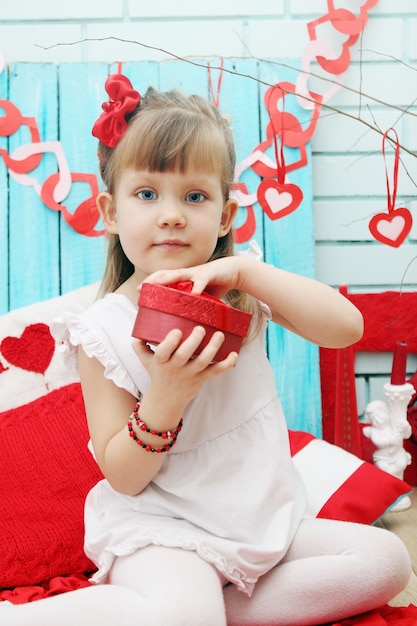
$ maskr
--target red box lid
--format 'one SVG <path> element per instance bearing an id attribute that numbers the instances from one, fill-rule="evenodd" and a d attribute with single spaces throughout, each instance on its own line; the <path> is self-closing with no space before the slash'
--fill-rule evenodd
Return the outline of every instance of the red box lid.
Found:
<path id="1" fill-rule="evenodd" d="M 205 292 L 201 294 L 191 294 L 192 283 L 188 281 L 167 285 L 144 283 L 141 288 L 138 303 L 139 307 L 145 307 L 160 311 L 191 320 L 199 324 L 203 324 L 243 337 L 247 335 L 252 317 L 250 313 L 235 308 L 227 304 Z"/>

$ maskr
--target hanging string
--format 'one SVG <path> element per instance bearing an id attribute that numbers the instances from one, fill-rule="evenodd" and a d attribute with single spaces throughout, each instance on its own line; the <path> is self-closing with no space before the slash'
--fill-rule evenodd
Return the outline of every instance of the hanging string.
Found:
<path id="1" fill-rule="evenodd" d="M 398 183 L 399 158 L 400 150 L 398 135 L 394 128 L 390 128 L 385 132 L 383 136 L 382 147 L 382 151 L 385 165 L 386 179 L 387 191 L 387 195 L 388 213 L 394 212 L 397 193 Z M 391 194 L 390 185 L 388 172 L 386 160 L 385 145 L 386 141 L 388 140 L 388 136 L 391 131 L 395 136 L 394 170 L 393 171 L 393 184 L 392 197 Z"/>
<path id="2" fill-rule="evenodd" d="M 275 114 L 271 113 L 271 106 L 270 102 L 275 89 L 281 89 L 277 86 L 274 86 L 269 92 L 267 100 L 267 110 L 270 122 L 273 132 L 273 140 L 277 171 L 277 179 L 280 184 L 284 184 L 285 181 L 286 171 L 284 149 L 284 122 L 285 100 L 285 92 L 282 93 L 283 111 L 279 113 L 280 121 L 281 123 L 280 134 L 274 123 Z M 278 135 L 280 139 L 280 145 L 278 148 Z"/>
<path id="3" fill-rule="evenodd" d="M 223 76 L 224 58 L 221 58 L 220 63 L 220 69 L 218 78 L 217 83 L 217 92 L 215 95 L 214 91 L 212 79 L 211 67 L 209 61 L 207 64 L 208 76 L 210 95 L 213 103 L 216 108 L 219 108 L 220 97 L 220 93 L 222 82 Z"/>

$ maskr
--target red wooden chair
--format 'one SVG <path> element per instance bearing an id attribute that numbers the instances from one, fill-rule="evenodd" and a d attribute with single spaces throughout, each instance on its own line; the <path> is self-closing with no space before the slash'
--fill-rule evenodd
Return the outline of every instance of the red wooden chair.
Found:
<path id="1" fill-rule="evenodd" d="M 336 444 L 368 461 L 372 461 L 373 445 L 363 434 L 358 418 L 355 383 L 354 363 L 356 352 L 393 352 L 397 341 L 407 341 L 408 353 L 417 353 L 417 292 L 404 292 L 388 291 L 380 293 L 348 294 L 346 287 L 339 290 L 357 306 L 364 316 L 364 334 L 361 340 L 349 348 L 339 350 L 320 348 L 320 364 L 323 428 L 323 439 Z M 404 447 L 409 451 L 413 458 L 412 464 L 406 469 L 404 479 L 413 485 L 417 483 L 417 410 L 409 409 L 409 419 L 413 429 L 413 434 L 409 440 L 405 440 Z M 417 375 L 411 379 L 417 391 Z M 413 396 L 410 405 L 415 400 Z"/>

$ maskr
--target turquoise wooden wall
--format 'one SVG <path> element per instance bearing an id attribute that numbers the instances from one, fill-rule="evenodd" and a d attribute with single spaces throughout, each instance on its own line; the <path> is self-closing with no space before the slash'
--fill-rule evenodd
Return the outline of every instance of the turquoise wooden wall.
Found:
<path id="1" fill-rule="evenodd" d="M 21 125 L 10 137 L 0 135 L 0 313 L 53 297 L 100 279 L 104 264 L 106 243 L 104 237 L 87 237 L 76 232 L 63 217 L 61 211 L 48 208 L 41 200 L 33 183 L 25 184 L 15 179 L 7 168 L 5 159 L 21 146 L 34 141 L 29 126 Z M 71 172 L 97 174 L 96 141 L 91 135 L 91 128 L 101 109 L 102 102 L 107 99 L 104 89 L 105 78 L 117 67 L 95 62 L 91 63 L 45 64 L 15 63 L 0 75 L 0 100 L 14 103 L 23 116 L 37 120 L 41 141 L 60 142 Z M 264 137 L 269 119 L 262 98 L 268 86 L 283 81 L 295 81 L 296 73 L 271 62 L 248 59 L 226 59 L 218 95 L 219 60 L 213 60 L 211 73 L 207 69 L 207 61 L 195 59 L 197 65 L 174 61 L 125 63 L 122 70 L 142 93 L 151 84 L 163 90 L 175 88 L 209 97 L 218 96 L 220 111 L 230 115 L 236 143 L 238 163 L 247 158 Z M 308 430 L 317 435 L 321 435 L 321 421 L 318 352 L 316 347 L 272 324 L 268 332 L 268 352 L 276 374 L 277 385 L 287 416 L 289 427 Z M 304 197 L 301 206 L 287 217 L 272 221 L 255 205 L 256 229 L 253 236 L 263 250 L 266 261 L 294 272 L 310 276 L 315 274 L 314 233 L 312 211 L 311 169 L 309 165 L 291 172 L 290 181 L 302 188 Z M 57 170 L 56 156 L 44 153 L 37 167 L 28 174 L 40 184 Z M 62 202 L 70 212 L 91 194 L 87 184 L 75 181 L 69 194 Z M 309 115 L 293 98 L 285 104 L 285 111 L 291 111 L 308 125 Z M 256 191 L 260 178 L 249 168 L 240 178 L 251 193 Z M 297 149 L 285 148 L 287 163 L 297 158 Z M 236 227 L 246 222 L 247 210 L 241 207 Z M 243 242 L 238 248 L 248 247 Z"/>

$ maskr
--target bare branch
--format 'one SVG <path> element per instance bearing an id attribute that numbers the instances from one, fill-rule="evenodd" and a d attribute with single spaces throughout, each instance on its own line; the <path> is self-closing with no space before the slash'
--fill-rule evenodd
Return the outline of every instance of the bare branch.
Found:
<path id="1" fill-rule="evenodd" d="M 81 40 L 70 42 L 61 42 L 47 46 L 35 45 L 40 48 L 45 50 L 49 50 L 56 47 L 77 45 L 87 42 L 98 42 L 111 40 L 136 45 L 162 53 L 174 59 L 191 64 L 191 65 L 207 69 L 207 65 L 192 58 L 180 56 L 163 48 L 137 41 L 113 36 L 107 36 L 100 38 L 85 38 Z M 313 72 L 308 72 L 309 76 L 340 86 L 340 88 L 356 94 L 361 98 L 366 98 L 376 103 L 401 112 L 401 116 L 405 114 L 417 117 L 417 114 L 409 110 L 410 106 L 405 109 L 401 107 L 381 100 L 361 91 L 345 85 L 332 79 L 327 78 Z M 308 102 L 318 105 L 327 110 L 345 116 L 354 121 L 358 122 L 379 135 L 383 136 L 382 130 L 376 125 L 372 124 L 361 118 L 348 112 L 337 108 L 324 102 L 320 102 L 310 95 L 298 94 L 298 97 Z M 226 73 L 254 81 L 271 88 L 274 84 L 249 74 L 239 72 L 225 67 L 215 66 L 210 67 L 214 70 L 221 70 Z M 300 72 L 300 69 L 284 62 L 275 61 L 258 57 L 253 57 L 254 59 Z M 414 157 L 417 156 L 415 152 L 400 143 L 400 149 Z"/>

